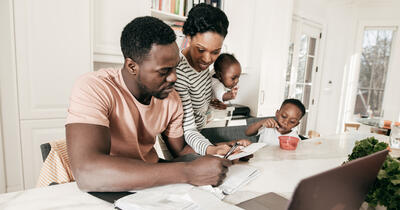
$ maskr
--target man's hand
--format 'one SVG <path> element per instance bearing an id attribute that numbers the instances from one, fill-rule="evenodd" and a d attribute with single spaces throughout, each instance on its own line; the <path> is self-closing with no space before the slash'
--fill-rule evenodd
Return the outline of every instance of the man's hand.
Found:
<path id="1" fill-rule="evenodd" d="M 217 186 L 221 184 L 225 178 L 228 171 L 228 167 L 232 165 L 232 162 L 226 159 L 221 158 L 213 156 L 207 155 L 208 156 L 201 157 L 191 162 L 188 162 L 185 172 L 186 172 L 186 177 L 188 177 L 188 183 L 196 186 L 207 185 Z"/>
<path id="2" fill-rule="evenodd" d="M 280 127 L 277 121 L 273 118 L 268 118 L 262 121 L 262 125 L 266 127 L 267 128 L 278 128 Z"/>

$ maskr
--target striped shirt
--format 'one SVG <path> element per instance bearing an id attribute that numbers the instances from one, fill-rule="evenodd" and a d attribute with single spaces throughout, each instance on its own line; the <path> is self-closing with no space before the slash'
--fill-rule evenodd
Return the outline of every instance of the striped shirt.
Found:
<path id="1" fill-rule="evenodd" d="M 177 80 L 175 84 L 175 89 L 179 94 L 181 98 L 184 112 L 183 121 L 183 125 L 185 141 L 198 153 L 205 156 L 207 147 L 213 144 L 198 131 L 206 124 L 207 119 L 206 114 L 212 95 L 211 80 L 211 76 L 208 70 L 198 72 L 192 67 L 190 65 L 184 55 L 181 54 L 180 62 L 176 69 L 177 76 Z"/>

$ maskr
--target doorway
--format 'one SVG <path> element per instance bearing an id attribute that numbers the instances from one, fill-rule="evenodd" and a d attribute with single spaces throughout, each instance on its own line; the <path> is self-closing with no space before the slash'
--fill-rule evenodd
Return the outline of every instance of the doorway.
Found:
<path id="1" fill-rule="evenodd" d="M 306 135 L 307 131 L 315 128 L 315 123 L 317 112 L 317 105 L 318 88 L 314 88 L 318 85 L 316 77 L 320 70 L 318 66 L 318 61 L 320 41 L 322 37 L 322 26 L 318 24 L 299 17 L 295 16 L 292 23 L 292 28 L 291 39 L 289 49 L 288 63 L 286 73 L 285 91 L 284 98 L 295 98 L 301 100 L 306 109 L 306 113 L 298 127 L 299 134 Z"/>

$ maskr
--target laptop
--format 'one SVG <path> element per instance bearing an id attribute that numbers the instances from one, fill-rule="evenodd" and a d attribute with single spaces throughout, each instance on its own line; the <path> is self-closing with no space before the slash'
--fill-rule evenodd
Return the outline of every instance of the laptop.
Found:
<path id="1" fill-rule="evenodd" d="M 304 179 L 299 182 L 290 201 L 283 197 L 275 193 L 268 193 L 252 199 L 239 203 L 238 206 L 247 210 L 258 210 L 262 209 L 281 210 L 287 209 L 292 210 L 319 210 L 323 209 L 340 210 L 350 210 L 359 209 L 362 204 L 369 189 L 375 181 L 378 173 L 388 153 L 388 150 L 383 150 L 367 156 L 357 159 L 338 167 Z"/>

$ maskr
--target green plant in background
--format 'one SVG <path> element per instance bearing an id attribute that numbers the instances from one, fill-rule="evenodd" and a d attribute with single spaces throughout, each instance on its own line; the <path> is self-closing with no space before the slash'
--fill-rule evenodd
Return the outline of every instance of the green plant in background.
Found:
<path id="1" fill-rule="evenodd" d="M 400 161 L 388 155 L 381 169 L 378 174 L 377 179 L 374 184 L 371 188 L 367 195 L 365 200 L 370 206 L 375 207 L 379 204 L 380 205 L 387 207 L 388 210 L 400 209 Z M 373 137 L 370 137 L 356 142 L 352 152 L 348 157 L 348 161 L 350 161 L 388 148 L 388 144 L 379 141 Z"/>

